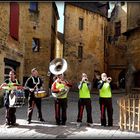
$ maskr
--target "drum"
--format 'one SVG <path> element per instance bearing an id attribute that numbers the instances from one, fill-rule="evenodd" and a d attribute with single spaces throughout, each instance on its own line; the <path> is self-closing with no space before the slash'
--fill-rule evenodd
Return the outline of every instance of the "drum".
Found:
<path id="1" fill-rule="evenodd" d="M 34 93 L 35 97 L 38 98 L 43 98 L 47 96 L 47 95 L 46 91 L 42 90 L 36 90 Z"/>
<path id="2" fill-rule="evenodd" d="M 12 90 L 10 94 L 9 95 L 9 107 L 22 107 L 25 103 L 25 94 L 23 90 Z"/>

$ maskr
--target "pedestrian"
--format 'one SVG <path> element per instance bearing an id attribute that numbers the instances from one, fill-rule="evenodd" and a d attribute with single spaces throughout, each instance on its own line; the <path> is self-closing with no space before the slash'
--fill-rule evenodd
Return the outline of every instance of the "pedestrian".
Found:
<path id="1" fill-rule="evenodd" d="M 79 91 L 79 95 L 78 108 L 77 124 L 77 127 L 80 127 L 82 122 L 83 113 L 84 107 L 86 107 L 87 117 L 87 125 L 93 127 L 92 112 L 91 97 L 91 84 L 88 80 L 87 74 L 83 73 L 82 74 L 82 78 L 78 86 Z"/>
<path id="2" fill-rule="evenodd" d="M 101 75 L 101 79 L 98 84 L 99 94 L 99 101 L 100 107 L 101 117 L 100 115 L 101 119 L 100 117 L 101 122 L 101 126 L 106 126 L 106 108 L 107 110 L 108 122 L 108 126 L 113 126 L 113 113 L 112 98 L 112 93 L 110 83 L 112 79 L 111 77 L 107 77 L 107 74 L 106 73 L 102 73 Z"/>
<path id="3" fill-rule="evenodd" d="M 6 109 L 5 116 L 6 119 L 5 126 L 8 128 L 12 126 L 17 126 L 20 124 L 16 123 L 16 107 L 12 106 L 10 106 L 9 96 L 13 93 L 14 85 L 14 84 L 18 84 L 16 85 L 20 84 L 18 80 L 16 78 L 16 74 L 14 70 L 11 70 L 9 73 L 9 78 L 5 80 L 5 81 L 0 87 L 0 89 L 3 89 L 3 88 L 3 87 L 7 87 L 8 88 L 4 88 L 5 90 L 4 91 L 4 105 Z"/>
<path id="4" fill-rule="evenodd" d="M 55 76 L 55 80 L 52 85 L 51 90 L 52 94 L 55 93 L 56 93 L 55 104 L 55 116 L 56 124 L 59 125 L 65 125 L 67 120 L 67 97 L 69 90 L 69 89 L 71 86 L 71 84 L 67 81 L 64 79 L 64 75 L 62 74 L 57 75 Z M 61 113 L 60 111 L 61 109 Z"/>
<path id="5" fill-rule="evenodd" d="M 25 88 L 29 89 L 28 105 L 27 120 L 29 125 L 31 123 L 32 117 L 34 106 L 35 105 L 36 105 L 38 113 L 38 117 L 37 115 L 39 121 L 44 122 L 45 122 L 45 121 L 42 116 L 41 104 L 41 100 L 43 99 L 39 98 L 36 98 L 35 95 L 35 91 L 41 89 L 42 89 L 43 83 L 42 79 L 39 76 L 39 74 L 36 68 L 33 68 L 31 71 L 31 75 L 27 80 L 25 84 Z"/>

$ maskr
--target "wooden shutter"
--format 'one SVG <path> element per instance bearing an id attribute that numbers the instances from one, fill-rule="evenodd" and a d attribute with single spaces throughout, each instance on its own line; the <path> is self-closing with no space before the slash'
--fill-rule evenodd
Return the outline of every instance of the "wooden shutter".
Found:
<path id="1" fill-rule="evenodd" d="M 18 40 L 19 25 L 19 7 L 18 3 L 14 2 L 11 2 L 10 5 L 10 33 L 11 37 L 12 37 L 17 40 Z"/>

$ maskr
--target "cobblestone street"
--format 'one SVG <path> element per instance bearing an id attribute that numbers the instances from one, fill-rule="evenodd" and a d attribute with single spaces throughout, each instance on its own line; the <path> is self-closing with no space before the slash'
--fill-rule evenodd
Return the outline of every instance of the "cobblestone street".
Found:
<path id="1" fill-rule="evenodd" d="M 104 127 L 100 126 L 100 115 L 99 108 L 98 95 L 96 94 L 92 94 L 92 108 L 93 120 L 94 124 L 93 128 L 86 126 L 86 114 L 85 110 L 84 110 L 82 127 L 78 128 L 76 127 L 76 123 L 78 108 L 77 103 L 78 105 L 78 93 L 74 92 L 70 92 L 72 93 L 69 93 L 68 108 L 67 113 L 67 122 L 65 126 L 59 126 L 55 125 L 54 110 L 54 99 L 50 97 L 50 98 L 43 99 L 42 104 L 42 110 L 43 116 L 46 121 L 45 123 L 38 122 L 37 119 L 37 113 L 36 106 L 34 109 L 32 122 L 31 124 L 27 124 L 26 118 L 27 110 L 27 104 L 20 108 L 17 108 L 16 117 L 17 117 L 17 121 L 20 125 L 16 127 L 7 128 L 4 126 L 5 120 L 5 108 L 1 108 L 0 111 L 0 136 L 1 138 L 18 139 L 22 138 L 35 139 L 41 138 L 61 139 L 88 138 L 86 139 L 99 138 L 105 138 L 109 139 L 122 138 L 140 138 L 140 133 L 134 132 L 120 131 L 119 128 L 119 107 L 117 103 L 117 100 L 124 95 L 123 93 L 115 94 L 113 94 L 113 106 L 114 112 L 113 116 L 114 122 L 114 126 L 112 127 Z"/>

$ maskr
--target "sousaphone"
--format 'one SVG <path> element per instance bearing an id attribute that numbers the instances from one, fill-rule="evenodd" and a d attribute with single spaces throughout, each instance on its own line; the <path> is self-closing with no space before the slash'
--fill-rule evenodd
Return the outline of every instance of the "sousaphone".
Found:
<path id="1" fill-rule="evenodd" d="M 56 58 L 50 62 L 49 69 L 50 72 L 55 75 L 63 74 L 67 69 L 67 61 L 64 59 L 60 58 Z"/>
<path id="2" fill-rule="evenodd" d="M 55 75 L 63 74 L 67 69 L 67 61 L 64 59 L 60 58 L 56 58 L 50 62 L 49 69 L 50 72 Z M 53 93 L 52 91 L 52 95 L 54 98 L 59 97 L 69 92 L 69 87 L 65 87 L 64 92 L 63 90 L 63 94 L 59 95 L 59 93 Z"/>

